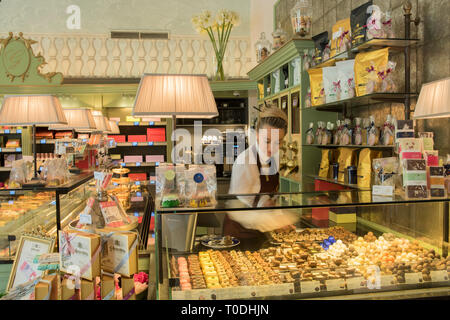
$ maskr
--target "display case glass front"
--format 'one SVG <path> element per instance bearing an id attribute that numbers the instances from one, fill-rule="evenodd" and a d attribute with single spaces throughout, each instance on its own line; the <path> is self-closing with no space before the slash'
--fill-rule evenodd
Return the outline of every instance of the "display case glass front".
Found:
<path id="1" fill-rule="evenodd" d="M 338 297 L 355 299 L 360 298 L 383 298 L 387 299 L 415 297 L 446 296 L 450 294 L 448 243 L 449 213 L 448 198 L 408 199 L 401 195 L 390 197 L 376 197 L 369 191 L 332 191 L 307 193 L 236 195 L 219 195 L 215 208 L 156 208 L 156 235 L 157 265 L 156 281 L 159 299 L 298 299 Z M 230 219 L 249 229 L 258 229 L 249 236 L 244 232 L 239 236 L 225 232 L 230 236 L 223 237 L 222 226 L 229 223 Z M 255 197 L 270 197 L 273 204 L 269 207 L 250 207 L 244 203 L 252 203 Z M 214 228 L 204 229 L 197 227 L 199 219 L 209 221 Z M 286 225 L 293 225 L 288 228 L 280 229 Z"/>

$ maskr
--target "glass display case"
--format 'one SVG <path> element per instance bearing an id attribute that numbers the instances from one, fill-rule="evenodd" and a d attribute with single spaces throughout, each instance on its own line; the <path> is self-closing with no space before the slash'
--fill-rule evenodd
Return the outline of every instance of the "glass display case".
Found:
<path id="1" fill-rule="evenodd" d="M 13 258 L 22 233 L 42 232 L 52 236 L 56 236 L 58 228 L 64 228 L 73 220 L 74 220 L 83 209 L 85 205 L 85 201 L 94 189 L 90 188 L 88 182 L 92 180 L 93 175 L 88 173 L 75 176 L 66 184 L 57 187 L 26 189 L 8 189 L 0 190 L 0 260 L 7 261 L 11 261 Z"/>
<path id="2" fill-rule="evenodd" d="M 155 282 L 158 299 L 329 299 L 397 299 L 450 296 L 450 259 L 448 255 L 449 235 L 449 198 L 407 199 L 400 194 L 390 197 L 376 197 L 369 191 L 342 191 L 239 195 L 218 195 L 216 208 L 156 208 L 156 275 Z M 245 239 L 223 236 L 222 227 L 205 229 L 195 228 L 199 215 L 205 215 L 222 223 L 226 215 L 244 226 L 252 226 L 260 231 L 259 238 Z M 270 207 L 250 207 L 244 203 L 252 203 L 254 197 L 269 196 L 274 204 Z M 290 228 L 271 230 L 270 226 L 282 227 L 281 221 L 288 223 Z"/>

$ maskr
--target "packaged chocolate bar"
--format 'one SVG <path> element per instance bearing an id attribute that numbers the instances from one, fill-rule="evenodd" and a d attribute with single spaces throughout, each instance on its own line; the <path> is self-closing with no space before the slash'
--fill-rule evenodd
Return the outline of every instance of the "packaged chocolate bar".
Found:
<path id="1" fill-rule="evenodd" d="M 435 176 L 444 177 L 444 167 L 434 166 L 430 166 L 430 176 Z"/>
<path id="2" fill-rule="evenodd" d="M 427 186 L 427 176 L 426 171 L 418 172 L 420 171 L 414 172 L 403 171 L 403 184 L 404 186 L 415 185 L 423 185 Z"/>
<path id="3" fill-rule="evenodd" d="M 350 17 L 352 46 L 355 47 L 365 42 L 366 40 L 366 31 L 367 31 L 366 27 L 367 21 L 370 15 L 366 10 L 373 4 L 372 0 L 371 0 L 366 3 L 352 10 Z"/>
<path id="4" fill-rule="evenodd" d="M 445 197 L 446 191 L 445 193 L 445 188 L 430 188 L 430 196 L 433 197 Z"/>
<path id="5" fill-rule="evenodd" d="M 426 161 L 423 159 L 405 159 L 407 160 L 403 160 L 403 166 L 406 171 L 425 171 L 426 169 Z"/>
<path id="6" fill-rule="evenodd" d="M 428 190 L 426 185 L 419 185 L 415 186 L 413 185 L 409 185 L 411 186 L 406 186 L 406 190 L 405 190 L 407 198 L 427 198 L 428 196 Z"/>
<path id="7" fill-rule="evenodd" d="M 413 120 L 397 120 L 395 124 L 395 129 L 396 141 L 398 141 L 398 139 L 405 138 L 414 138 L 414 127 Z"/>
<path id="8" fill-rule="evenodd" d="M 390 157 L 388 158 L 380 158 L 372 160 L 372 166 L 375 176 L 374 180 L 374 184 L 377 185 L 394 186 L 401 185 L 399 170 L 399 162 L 397 157 Z"/>

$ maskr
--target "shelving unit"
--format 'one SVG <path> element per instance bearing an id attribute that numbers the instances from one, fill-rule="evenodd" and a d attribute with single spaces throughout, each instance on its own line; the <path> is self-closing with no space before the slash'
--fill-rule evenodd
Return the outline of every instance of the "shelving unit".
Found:
<path id="1" fill-rule="evenodd" d="M 15 158 L 23 153 L 22 144 L 23 144 L 22 137 L 22 133 L 23 129 L 19 128 L 1 128 L 0 131 L 0 182 L 4 182 L 9 178 L 9 174 L 11 170 L 11 167 L 5 167 L 6 163 L 6 157 L 10 154 L 15 155 Z M 6 148 L 7 141 L 11 139 L 18 140 L 20 141 L 20 147 Z"/>

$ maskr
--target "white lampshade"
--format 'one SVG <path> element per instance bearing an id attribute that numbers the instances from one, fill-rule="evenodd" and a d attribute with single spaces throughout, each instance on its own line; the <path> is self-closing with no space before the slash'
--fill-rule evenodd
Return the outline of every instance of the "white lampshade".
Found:
<path id="1" fill-rule="evenodd" d="M 141 79 L 132 111 L 133 116 L 153 116 L 165 118 L 175 116 L 178 118 L 212 118 L 218 116 L 217 108 L 212 91 L 207 78 L 205 75 L 166 75 L 144 74 Z"/>
<path id="2" fill-rule="evenodd" d="M 444 79 L 428 83 L 423 85 L 415 108 L 414 115 L 414 119 L 441 118 L 450 117 L 450 77 Z"/>
<path id="3" fill-rule="evenodd" d="M 95 131 L 101 132 L 105 132 L 105 134 L 108 130 L 108 129 L 105 118 L 103 115 L 93 115 L 94 120 L 96 125 L 96 129 Z"/>
<path id="4" fill-rule="evenodd" d="M 104 117 L 106 127 L 106 131 L 103 132 L 107 133 L 112 133 L 112 128 L 108 118 L 106 117 Z"/>
<path id="5" fill-rule="evenodd" d="M 119 134 L 120 132 L 120 130 L 118 126 L 116 121 L 112 120 L 109 120 L 109 123 L 111 127 L 111 133 L 114 134 Z"/>
<path id="6" fill-rule="evenodd" d="M 0 125 L 21 126 L 38 125 L 67 124 L 67 120 L 65 116 L 59 100 L 56 96 L 48 95 L 6 95 L 0 112 Z"/>
<path id="7" fill-rule="evenodd" d="M 49 130 L 73 130 L 80 131 L 78 130 L 87 131 L 93 131 L 96 129 L 95 122 L 90 109 L 82 108 L 77 108 L 75 109 L 63 109 L 66 118 L 69 124 L 65 125 L 53 125 L 49 127 Z"/>

